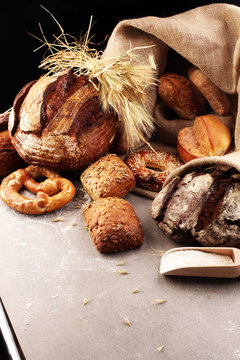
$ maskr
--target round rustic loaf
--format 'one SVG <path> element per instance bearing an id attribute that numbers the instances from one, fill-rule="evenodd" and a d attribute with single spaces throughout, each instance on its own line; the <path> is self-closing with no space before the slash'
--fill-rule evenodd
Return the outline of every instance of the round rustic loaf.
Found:
<path id="1" fill-rule="evenodd" d="M 181 178 L 177 177 L 168 183 L 157 196 L 154 200 L 152 206 L 152 216 L 162 231 L 168 236 L 177 242 L 187 245 L 191 245 L 197 242 L 205 246 L 227 246 L 240 247 L 240 175 L 235 169 L 227 167 L 215 168 L 210 167 L 187 174 Z"/>
<path id="2" fill-rule="evenodd" d="M 72 71 L 62 73 L 47 77 L 43 77 L 26 85 L 19 93 L 15 99 L 9 121 L 9 130 L 14 146 L 23 159 L 28 163 L 40 165 L 56 170 L 78 170 L 92 162 L 101 156 L 107 151 L 111 144 L 115 135 L 117 119 L 112 113 L 103 113 L 100 108 L 97 88 L 84 76 L 77 77 Z"/>

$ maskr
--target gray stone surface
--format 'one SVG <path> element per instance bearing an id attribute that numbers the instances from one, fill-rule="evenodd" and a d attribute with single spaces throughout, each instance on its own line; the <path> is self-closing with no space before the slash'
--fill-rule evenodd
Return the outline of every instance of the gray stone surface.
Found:
<path id="1" fill-rule="evenodd" d="M 133 206 L 142 223 L 145 235 L 144 245 L 139 249 L 111 255 L 102 255 L 98 253 L 85 226 L 82 208 L 87 198 L 81 190 L 78 183 L 78 189 L 75 199 L 64 208 L 54 213 L 40 216 L 21 215 L 0 202 L 0 220 L 1 226 L 0 249 L 0 293 L 24 352 L 28 360 L 123 360 L 152 360 L 156 359 L 173 360 L 236 360 L 240 359 L 240 314 L 238 310 L 240 303 L 240 283 L 238 279 L 230 280 L 217 279 L 164 277 L 158 273 L 160 258 L 157 250 L 166 250 L 178 246 L 163 235 L 151 217 L 151 200 L 131 193 L 125 197 Z M 164 303 L 156 304 L 155 299 L 166 299 Z M 119 270 L 126 270 L 130 274 L 123 275 L 119 274 Z M 124 315 L 129 319 L 131 327 L 124 322 Z M 160 353 L 156 350 L 161 346 L 165 346 Z M 89 299 L 88 303 L 82 306 L 85 298 Z M 140 289 L 138 293 L 132 293 L 136 288 Z M 119 262 L 125 263 L 120 267 Z"/>

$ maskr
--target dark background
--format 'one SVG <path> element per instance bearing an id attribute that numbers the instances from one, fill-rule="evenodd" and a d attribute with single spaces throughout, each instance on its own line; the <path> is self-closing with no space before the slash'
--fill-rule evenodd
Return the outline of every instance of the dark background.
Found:
<path id="1" fill-rule="evenodd" d="M 224 2 L 240 6 L 240 0 L 224 1 L 204 1 L 190 0 L 184 2 L 180 0 L 172 1 L 150 0 L 144 1 L 118 0 L 112 1 L 100 0 L 96 3 L 91 1 L 81 0 L 76 1 L 72 0 L 65 0 L 53 1 L 47 0 L 37 1 L 8 1 L 1 2 L 0 17 L 0 33 L 1 39 L 0 44 L 1 58 L 1 90 L 0 113 L 11 107 L 16 94 L 26 83 L 39 77 L 43 72 L 38 67 L 44 55 L 44 50 L 33 52 L 41 43 L 28 33 L 30 33 L 42 38 L 38 23 L 40 23 L 46 36 L 50 42 L 52 39 L 51 34 L 58 35 L 60 32 L 58 27 L 52 18 L 40 5 L 41 4 L 51 12 L 62 26 L 65 32 L 74 36 L 78 39 L 81 31 L 83 34 L 87 31 L 91 14 L 93 18 L 94 25 L 91 31 L 91 35 L 95 35 L 93 40 L 95 43 L 104 41 L 106 35 L 110 35 L 113 29 L 118 22 L 125 19 L 147 16 L 155 16 L 164 17 L 176 14 L 200 6 L 218 2 Z M 99 49 L 103 49 L 106 45 L 106 41 L 99 45 Z"/>

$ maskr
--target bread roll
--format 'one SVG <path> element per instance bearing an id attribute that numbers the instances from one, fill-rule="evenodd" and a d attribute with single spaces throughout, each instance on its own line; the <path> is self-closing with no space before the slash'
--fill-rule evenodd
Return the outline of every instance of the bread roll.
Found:
<path id="1" fill-rule="evenodd" d="M 19 168 L 24 166 L 25 164 L 22 158 L 19 156 L 12 143 L 10 137 L 8 130 L 9 111 L 5 111 L 7 112 L 0 114 L 0 179 L 6 176 L 12 172 L 13 171 Z"/>
<path id="2" fill-rule="evenodd" d="M 225 93 L 219 88 L 199 69 L 191 65 L 188 70 L 188 74 L 189 78 L 195 85 L 208 102 L 213 110 L 220 116 L 225 116 L 229 114 L 230 107 L 230 103 L 226 93 Z"/>
<path id="3" fill-rule="evenodd" d="M 196 118 L 192 127 L 186 127 L 180 130 L 178 134 L 177 148 L 180 156 L 183 161 L 187 162 L 193 159 L 202 157 L 224 155 L 228 150 L 231 144 L 231 135 L 229 130 L 227 126 L 217 117 L 213 115 L 203 115 Z"/>
<path id="4" fill-rule="evenodd" d="M 124 199 L 113 197 L 109 197 L 93 201 L 85 208 L 84 213 L 86 224 L 97 250 L 101 253 L 113 253 L 129 249 L 139 248 L 143 243 L 144 239 L 142 227 L 140 221 L 131 205 Z"/>
<path id="5" fill-rule="evenodd" d="M 105 197 L 124 197 L 129 191 L 133 189 L 136 184 L 135 177 L 130 169 L 117 155 L 113 154 L 108 154 L 101 158 L 92 164 L 82 173 L 80 178 L 83 186 L 88 195 L 94 200 Z"/>
<path id="6" fill-rule="evenodd" d="M 170 73 L 165 74 L 161 75 L 158 81 L 158 92 L 160 97 L 165 104 L 170 108 L 176 112 L 179 117 L 183 119 L 190 120 L 194 119 L 196 116 L 204 114 L 206 111 L 206 102 L 204 98 L 194 84 L 187 78 L 181 75 L 174 74 Z"/>

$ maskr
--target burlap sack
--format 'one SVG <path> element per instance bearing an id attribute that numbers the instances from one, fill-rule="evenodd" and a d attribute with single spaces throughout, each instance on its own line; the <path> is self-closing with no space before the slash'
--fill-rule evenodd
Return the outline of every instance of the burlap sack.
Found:
<path id="1" fill-rule="evenodd" d="M 240 113 L 238 103 L 240 86 L 239 81 L 240 66 L 239 62 L 240 56 L 240 7 L 228 4 L 212 4 L 194 9 L 171 17 L 161 18 L 152 16 L 122 21 L 116 26 L 111 35 L 103 55 L 105 57 L 118 56 L 131 48 L 140 47 L 146 47 L 138 50 L 139 60 L 144 63 L 148 62 L 149 54 L 153 55 L 157 66 L 156 77 L 165 72 L 169 59 L 169 53 L 173 50 L 182 57 L 202 70 L 214 83 L 231 97 L 237 99 L 236 110 L 232 107 L 234 118 L 233 130 L 234 148 L 231 154 L 220 157 L 211 157 L 192 161 L 176 171 L 174 175 L 204 164 L 224 164 L 236 167 L 240 172 Z M 156 119 L 157 139 L 160 142 L 176 143 L 177 133 L 183 126 L 190 126 L 191 122 L 179 119 L 169 120 L 165 117 L 157 95 L 157 88 L 153 88 L 149 92 L 146 106 Z M 155 197 L 154 193 L 149 197 Z"/>

